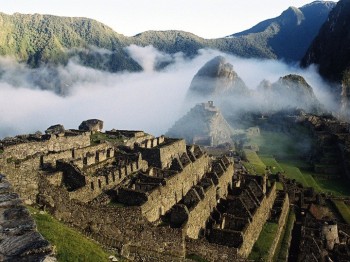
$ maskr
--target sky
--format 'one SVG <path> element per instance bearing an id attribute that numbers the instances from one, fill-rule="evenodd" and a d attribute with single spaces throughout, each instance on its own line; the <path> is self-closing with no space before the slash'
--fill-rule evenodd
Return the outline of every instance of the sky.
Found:
<path id="1" fill-rule="evenodd" d="M 146 0 L 84 0 L 86 1 L 69 0 L 0 0 L 0 11 L 4 13 L 11 14 L 17 12 L 31 14 L 35 13 L 65 16 L 85 17 L 92 18 L 104 23 L 112 28 L 117 32 L 125 35 L 130 36 L 149 30 L 181 30 L 193 33 L 204 38 L 215 38 L 222 37 L 245 30 L 264 20 L 278 16 L 286 9 L 290 6 L 300 7 L 313 1 L 309 0 L 261 0 L 257 1 L 249 0 Z"/>

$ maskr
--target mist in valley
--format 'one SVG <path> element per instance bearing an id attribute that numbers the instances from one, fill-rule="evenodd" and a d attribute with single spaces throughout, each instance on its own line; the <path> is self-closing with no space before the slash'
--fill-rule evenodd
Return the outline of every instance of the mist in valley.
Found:
<path id="1" fill-rule="evenodd" d="M 143 130 L 155 135 L 164 134 L 174 123 L 179 118 L 198 102 L 206 102 L 199 99 L 188 102 L 185 98 L 193 77 L 206 62 L 218 55 L 224 56 L 238 74 L 250 89 L 255 89 L 263 79 L 275 82 L 282 76 L 289 74 L 300 74 L 312 86 L 317 97 L 330 110 L 335 110 L 335 104 L 328 91 L 329 87 L 316 72 L 316 68 L 312 67 L 305 70 L 300 69 L 297 65 L 288 65 L 282 62 L 273 60 L 243 59 L 213 50 L 201 49 L 198 55 L 191 59 L 186 57 L 181 53 L 171 55 L 163 53 L 151 46 L 142 47 L 134 46 L 126 47 L 126 52 L 143 67 L 144 71 L 132 73 L 128 72 L 113 73 L 97 70 L 80 65 L 77 58 L 71 59 L 67 65 L 58 67 L 44 66 L 34 69 L 18 63 L 13 59 L 6 57 L 0 58 L 0 124 L 0 138 L 43 130 L 54 124 L 62 124 L 67 128 L 77 128 L 81 121 L 92 118 L 97 118 L 104 121 L 106 130 L 114 128 L 121 129 Z M 233 98 L 229 101 L 232 109 L 250 108 L 255 103 Z"/>

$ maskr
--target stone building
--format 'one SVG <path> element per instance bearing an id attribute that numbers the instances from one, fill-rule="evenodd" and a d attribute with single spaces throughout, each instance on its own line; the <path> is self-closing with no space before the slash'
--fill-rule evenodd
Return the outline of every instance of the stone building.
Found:
<path id="1" fill-rule="evenodd" d="M 27 135 L 1 141 L 0 162 L 0 169 L 27 204 L 36 204 L 46 209 L 58 219 L 78 229 L 85 234 L 106 246 L 117 250 L 122 255 L 134 261 L 184 261 L 186 256 L 196 254 L 210 261 L 243 261 L 249 254 L 264 224 L 270 216 L 270 211 L 281 208 L 275 184 L 267 183 L 265 178 L 245 174 L 235 177 L 235 164 L 232 157 L 223 156 L 212 158 L 197 145 L 186 145 L 185 140 L 165 137 L 154 137 L 141 131 L 112 130 L 102 134 L 107 141 L 92 142 L 92 133 L 96 131 L 66 130 L 52 127 L 45 135 Z"/>

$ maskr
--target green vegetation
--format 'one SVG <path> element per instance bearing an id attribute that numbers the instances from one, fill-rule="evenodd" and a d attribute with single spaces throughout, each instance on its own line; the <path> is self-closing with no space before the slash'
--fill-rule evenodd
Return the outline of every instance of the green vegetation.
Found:
<path id="1" fill-rule="evenodd" d="M 332 200 L 336 208 L 346 223 L 350 225 L 350 207 L 345 204 L 344 201 L 338 200 Z"/>
<path id="2" fill-rule="evenodd" d="M 119 145 L 123 144 L 123 138 L 121 137 L 117 137 L 106 134 L 104 133 L 96 132 L 92 134 L 90 140 L 91 138 L 91 144 L 94 145 L 98 144 L 103 141 L 107 141 Z"/>
<path id="3" fill-rule="evenodd" d="M 327 180 L 319 178 L 316 174 L 316 176 L 314 176 L 315 180 L 318 184 L 323 190 L 323 191 L 331 193 L 334 195 L 343 196 L 350 196 L 350 185 L 349 181 L 343 179 L 333 180 Z"/>
<path id="4" fill-rule="evenodd" d="M 170 53 L 182 52 L 188 55 L 195 55 L 200 48 L 214 48 L 243 56 L 274 58 L 276 57 L 270 49 L 265 47 L 266 43 L 247 38 L 214 39 L 208 40 L 183 31 L 148 31 L 132 37 L 127 37 L 117 33 L 107 26 L 97 21 L 86 18 L 75 18 L 36 14 L 32 15 L 19 14 L 9 15 L 0 12 L 1 27 L 0 46 L 0 55 L 5 55 L 13 57 L 34 67 L 38 67 L 41 63 L 66 64 L 71 56 L 78 56 L 82 64 L 95 68 L 114 72 L 123 70 L 136 71 L 142 70 L 141 66 L 128 56 L 124 48 L 132 44 L 143 46 L 152 45 L 162 51 Z M 100 53 L 95 47 L 100 48 L 104 51 Z"/>
<path id="5" fill-rule="evenodd" d="M 309 168 L 308 164 L 304 162 L 300 161 L 280 161 L 279 164 L 284 169 L 285 173 L 284 173 L 288 178 L 295 179 L 299 182 L 308 187 L 313 187 L 316 191 L 321 192 L 326 192 L 331 193 L 334 195 L 350 195 L 349 181 L 344 181 L 341 179 L 336 180 L 330 179 L 324 180 L 322 175 L 316 173 L 308 170 Z"/>
<path id="6" fill-rule="evenodd" d="M 249 152 L 247 155 L 247 159 L 252 162 L 244 165 L 251 172 L 262 167 L 261 162 L 270 169 L 272 173 L 281 172 L 287 177 L 295 180 L 301 183 L 306 187 L 313 187 L 318 192 L 326 192 L 331 193 L 334 195 L 350 195 L 350 185 L 348 181 L 337 178 L 331 179 L 330 175 L 320 174 L 313 171 L 313 166 L 300 158 L 300 151 L 306 150 L 310 145 L 310 143 L 302 142 L 308 145 L 306 146 L 299 143 L 307 138 L 307 133 L 303 128 L 293 130 L 293 135 L 288 135 L 284 133 L 276 132 L 270 132 L 262 131 L 261 136 L 253 137 L 250 142 L 250 143 L 259 145 L 259 155 Z M 281 190 L 282 186 L 277 184 L 277 188 Z M 298 132 L 300 132 L 300 137 L 298 140 Z M 259 157 L 260 161 L 256 158 Z"/>
<path id="7" fill-rule="evenodd" d="M 284 171 L 284 174 L 289 178 L 294 179 L 302 184 L 307 187 L 315 187 L 313 188 L 317 191 L 322 191 L 322 190 L 316 182 L 311 175 L 306 175 L 301 172 L 299 168 L 298 168 L 292 163 L 287 162 L 281 163 L 280 161 L 280 165 Z"/>
<path id="8" fill-rule="evenodd" d="M 258 239 L 255 243 L 251 252 L 248 258 L 253 260 L 260 261 L 267 261 L 268 253 L 271 247 L 273 240 L 275 239 L 278 227 L 278 224 L 276 223 L 267 222 L 264 226 L 260 234 Z"/>
<path id="9" fill-rule="evenodd" d="M 244 164 L 244 165 L 251 174 L 258 174 L 260 175 L 265 174 L 265 170 L 266 168 L 265 164 L 261 161 L 259 157 L 256 153 L 255 151 L 248 149 L 244 149 L 244 153 L 247 160 L 248 160 L 248 164 L 246 161 Z"/>
<path id="10" fill-rule="evenodd" d="M 282 183 L 280 182 L 276 182 L 276 189 L 279 190 L 283 190 L 284 188 Z"/>
<path id="11" fill-rule="evenodd" d="M 259 155 L 260 158 L 263 163 L 268 167 L 270 167 L 272 173 L 281 172 L 283 172 L 283 170 L 280 166 L 279 164 L 273 156 L 269 155 Z"/>
<path id="12" fill-rule="evenodd" d="M 186 255 L 186 259 L 188 259 L 199 262 L 208 262 L 208 261 L 201 257 L 195 254 L 188 254 L 190 255 Z"/>
<path id="13" fill-rule="evenodd" d="M 39 232 L 56 248 L 57 256 L 58 261 L 82 261 L 86 262 L 91 261 L 91 262 L 100 261 L 108 261 L 109 254 L 104 251 L 99 245 L 90 240 L 89 240 L 77 231 L 61 223 L 48 214 L 41 214 L 36 208 L 28 207 L 37 225 Z"/>
<path id="14" fill-rule="evenodd" d="M 301 128 L 296 130 L 294 135 L 289 135 L 281 132 L 261 131 L 261 135 L 255 137 L 251 139 L 251 143 L 257 144 L 259 147 L 259 154 L 264 155 L 268 155 L 273 156 L 279 159 L 294 159 L 298 158 L 301 152 L 303 152 L 309 148 L 310 142 L 306 142 L 309 138 L 306 130 Z"/>
<path id="15" fill-rule="evenodd" d="M 211 48 L 245 57 L 271 58 L 269 59 L 284 58 L 288 60 L 298 61 L 306 51 L 313 38 L 313 34 L 306 34 L 301 28 L 306 25 L 299 25 L 295 30 L 297 37 L 285 35 L 283 27 L 296 25 L 280 23 L 281 18 L 271 21 L 257 33 L 251 34 L 249 30 L 229 38 L 207 39 L 202 38 L 188 32 L 172 30 L 164 31 L 147 31 L 132 37 L 127 37 L 117 33 L 107 26 L 94 20 L 86 18 L 56 17 L 56 16 L 35 14 L 31 15 L 18 14 L 10 15 L 0 13 L 1 26 L 0 49 L 0 55 L 13 57 L 34 67 L 38 67 L 43 63 L 66 64 L 71 56 L 78 56 L 81 63 L 85 65 L 104 70 L 115 71 L 127 70 L 132 71 L 143 70 L 135 61 L 130 58 L 124 48 L 132 44 L 143 46 L 151 45 L 163 52 L 172 53 L 182 52 L 187 55 L 193 56 L 197 54 L 199 49 L 206 48 Z M 321 6 L 314 7 L 323 11 L 319 12 L 318 28 L 327 16 L 327 11 Z M 302 48 L 297 40 L 301 38 L 305 40 Z M 95 47 L 101 48 L 104 52 L 99 52 Z M 283 44 L 279 43 L 283 38 Z M 285 41 L 286 36 L 289 40 Z"/>
<path id="16" fill-rule="evenodd" d="M 292 232 L 292 231 L 296 217 L 295 218 L 295 213 L 290 209 L 284 229 L 281 235 L 281 238 L 278 245 L 276 249 L 275 258 L 274 260 L 279 262 L 286 261 L 287 259 L 289 247 L 290 240 Z"/>

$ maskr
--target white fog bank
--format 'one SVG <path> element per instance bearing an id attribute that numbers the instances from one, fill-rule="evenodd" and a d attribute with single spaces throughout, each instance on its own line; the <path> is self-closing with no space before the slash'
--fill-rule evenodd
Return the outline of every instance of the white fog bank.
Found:
<path id="1" fill-rule="evenodd" d="M 218 55 L 223 55 L 233 65 L 235 70 L 249 88 L 254 89 L 264 78 L 274 83 L 280 77 L 291 73 L 302 75 L 313 88 L 316 95 L 322 103 L 326 103 L 329 108 L 333 106 L 326 91 L 327 87 L 314 68 L 303 70 L 296 66 L 290 66 L 278 61 L 269 60 L 243 59 L 211 50 L 200 50 L 199 55 L 192 59 L 185 59 L 181 53 L 173 55 L 165 54 L 150 46 L 145 47 L 129 46 L 126 51 L 144 68 L 144 72 L 134 73 L 112 73 L 96 70 L 82 66 L 72 60 L 65 66 L 59 66 L 57 75 L 51 76 L 48 68 L 31 69 L 8 58 L 0 58 L 0 138 L 38 131 L 43 131 L 48 127 L 55 124 L 62 124 L 67 128 L 77 128 L 81 121 L 92 118 L 97 118 L 104 121 L 106 130 L 114 128 L 121 129 L 143 130 L 156 135 L 164 134 L 192 105 L 184 105 L 185 96 L 193 77 L 206 62 Z M 48 86 L 52 85 L 49 79 L 58 78 L 68 91 L 66 96 L 60 96 L 51 91 L 43 91 L 37 87 L 37 77 L 46 81 Z M 173 62 L 163 70 L 155 72 L 154 68 L 161 62 Z"/>

